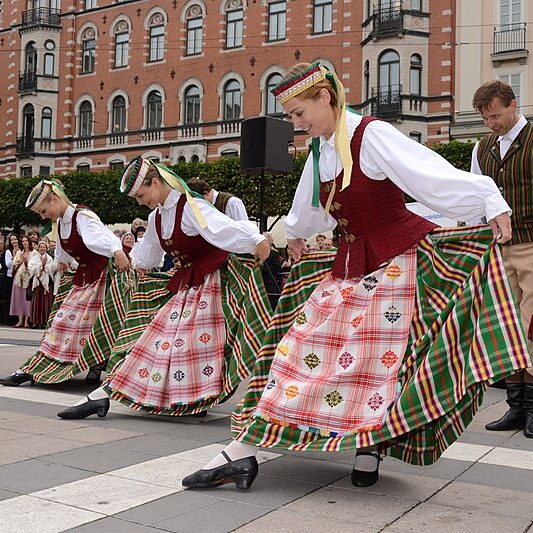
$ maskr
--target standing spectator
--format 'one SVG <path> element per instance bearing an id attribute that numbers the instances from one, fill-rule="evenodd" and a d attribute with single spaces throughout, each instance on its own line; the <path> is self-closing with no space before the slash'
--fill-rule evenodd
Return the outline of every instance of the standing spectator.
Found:
<path id="1" fill-rule="evenodd" d="M 141 225 L 142 226 L 137 226 L 136 228 L 132 230 L 132 232 L 135 238 L 135 242 L 137 242 L 141 239 L 142 239 L 146 231 L 146 227 Z"/>
<path id="2" fill-rule="evenodd" d="M 512 88 L 506 83 L 499 81 L 493 81 L 483 84 L 474 94 L 473 105 L 492 132 L 475 145 L 472 155 L 471 172 L 478 174 L 482 174 L 492 177 L 512 210 L 512 240 L 501 247 L 505 270 L 507 274 L 515 300 L 520 310 L 523 325 L 527 331 L 533 312 L 533 199 L 530 192 L 533 168 L 533 124 L 529 123 L 517 110 L 517 102 Z M 486 429 L 492 431 L 503 431 L 517 429 L 523 429 L 525 437 L 533 438 L 533 368 L 528 368 L 506 378 L 507 402 L 510 408 L 501 418 L 486 425 Z M 533 354 L 533 343 L 528 341 L 529 354 Z"/>
<path id="3" fill-rule="evenodd" d="M 31 302 L 26 299 L 26 293 L 30 280 L 30 274 L 28 266 L 31 256 L 38 254 L 33 249 L 33 244 L 27 236 L 21 237 L 21 249 L 14 255 L 13 262 L 13 284 L 10 308 L 10 314 L 18 316 L 19 319 L 15 327 L 30 327 Z"/>
<path id="4" fill-rule="evenodd" d="M 44 328 L 48 320 L 53 299 L 53 280 L 56 269 L 56 262 L 48 254 L 48 246 L 46 242 L 40 241 L 37 247 L 37 253 L 30 258 L 28 266 L 32 281 L 33 295 L 31 303 L 31 319 L 32 327 Z"/>
<path id="5" fill-rule="evenodd" d="M 193 178 L 187 181 L 187 184 L 191 190 L 204 196 L 204 198 L 216 207 L 221 212 L 236 221 L 243 220 L 248 220 L 248 216 L 244 204 L 241 199 L 227 192 L 219 192 L 214 189 L 205 181 L 198 178 Z"/>
<path id="6" fill-rule="evenodd" d="M 16 253 L 20 250 L 21 244 L 19 235 L 15 233 L 10 233 L 8 236 L 7 246 L 5 258 L 7 268 L 6 291 L 7 299 L 6 308 L 9 312 L 12 297 L 13 277 L 13 259 Z M 8 324 L 13 325 L 14 319 L 8 316 Z"/>
<path id="7" fill-rule="evenodd" d="M 38 232 L 33 228 L 31 228 L 27 233 L 27 235 L 29 239 L 32 243 L 33 244 L 33 248 L 36 249 L 38 244 L 40 241 L 40 236 Z"/>
<path id="8" fill-rule="evenodd" d="M 0 324 L 6 324 L 8 320 L 8 308 L 7 301 L 8 303 L 7 286 L 7 275 L 8 267 L 6 263 L 6 257 L 7 249 L 4 235 L 0 233 Z"/>

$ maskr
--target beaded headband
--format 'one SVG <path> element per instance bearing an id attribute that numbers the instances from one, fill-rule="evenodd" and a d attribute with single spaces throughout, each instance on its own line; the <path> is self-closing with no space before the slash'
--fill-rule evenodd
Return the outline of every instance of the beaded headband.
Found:
<path id="1" fill-rule="evenodd" d="M 33 188 L 28 197 L 25 204 L 26 208 L 28 208 L 33 211 L 38 212 L 39 209 L 43 201 L 47 198 L 49 194 L 52 190 L 51 186 L 43 180 L 37 186 Z"/>
<path id="2" fill-rule="evenodd" d="M 142 157 L 138 157 L 133 160 L 130 163 L 126 168 L 121 178 L 120 191 L 121 192 L 130 196 L 134 196 L 142 184 L 148 172 L 151 161 Z"/>
<path id="3" fill-rule="evenodd" d="M 318 63 L 312 63 L 309 67 L 288 79 L 283 81 L 271 90 L 271 92 L 279 103 L 283 105 L 285 102 L 303 92 L 314 85 L 325 79 L 325 69 Z"/>

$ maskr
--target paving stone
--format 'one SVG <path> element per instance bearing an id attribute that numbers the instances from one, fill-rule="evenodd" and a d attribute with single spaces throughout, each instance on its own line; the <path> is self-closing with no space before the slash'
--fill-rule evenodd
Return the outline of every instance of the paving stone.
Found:
<path id="1" fill-rule="evenodd" d="M 404 473 L 413 475 L 428 476 L 434 478 L 439 478 L 451 480 L 455 478 L 470 467 L 473 463 L 469 462 L 447 459 L 441 459 L 432 465 L 426 466 L 419 466 L 411 465 L 399 460 L 388 457 L 385 457 L 380 467 L 380 475 L 385 475 L 388 471 Z"/>
<path id="2" fill-rule="evenodd" d="M 202 442 L 197 440 L 190 439 L 186 439 L 158 434 L 154 435 L 146 435 L 138 436 L 121 443 L 125 449 L 142 453 L 151 454 L 155 456 L 165 456 L 174 454 L 183 451 L 208 445 L 212 441 L 206 441 Z M 114 432 L 119 430 L 110 430 Z"/>
<path id="3" fill-rule="evenodd" d="M 519 431 L 505 441 L 503 445 L 504 447 L 509 448 L 529 451 L 533 452 L 533 439 L 525 437 L 522 431 Z"/>
<path id="4" fill-rule="evenodd" d="M 478 463 L 472 466 L 458 477 L 457 481 L 465 482 L 514 490 L 529 492 L 533 493 L 533 473 L 529 470 L 516 468 L 512 468 L 487 464 Z"/>
<path id="5" fill-rule="evenodd" d="M 488 446 L 500 446 L 507 442 L 514 434 L 510 432 L 475 431 L 471 431 L 467 431 L 460 436 L 457 442 L 461 443 L 478 444 Z"/>
<path id="6" fill-rule="evenodd" d="M 13 413 L 12 420 L 20 420 L 22 424 L 26 424 L 27 419 L 40 417 L 43 418 L 56 419 L 56 414 L 65 407 L 61 405 L 39 403 L 34 401 L 29 401 L 14 399 L 0 397 L 0 406 L 3 411 L 10 411 Z M 21 414 L 20 418 L 16 415 Z"/>
<path id="7" fill-rule="evenodd" d="M 11 498 L 19 496 L 20 494 L 10 491 L 2 489 L 0 489 L 0 501 L 6 500 Z"/>
<path id="8" fill-rule="evenodd" d="M 455 481 L 430 498 L 429 503 L 492 513 L 514 517 L 519 517 L 533 520 L 533 494 L 530 492 L 524 492 L 500 488 L 496 491 L 491 487 Z"/>
<path id="9" fill-rule="evenodd" d="M 95 521 L 85 525 L 73 528 L 68 530 L 69 532 L 84 533 L 151 533 L 149 532 L 157 533 L 157 532 L 161 533 L 162 529 L 151 528 L 145 525 L 141 525 L 121 520 L 112 517 L 108 517 L 103 519 Z"/>
<path id="10" fill-rule="evenodd" d="M 28 421 L 29 419 L 36 418 L 36 415 L 32 415 L 21 413 L 15 410 L 13 411 L 7 410 L 0 410 L 0 423 L 2 427 L 4 427 L 4 423 L 12 421 L 17 421 L 21 423 L 24 421 Z M 7 402 L 4 398 L 0 398 L 0 406 L 4 409 Z"/>
<path id="11" fill-rule="evenodd" d="M 498 533 L 502 532 L 509 533 L 523 533 L 530 524 L 530 520 L 500 515 L 493 513 L 481 512 L 453 507 L 428 503 L 424 503 L 407 513 L 396 521 L 388 528 L 384 529 L 386 533 L 422 532 L 471 533 Z"/>
<path id="12" fill-rule="evenodd" d="M 18 431 L 10 430 L 0 429 L 0 442 L 17 439 L 27 435 L 26 433 L 22 433 Z"/>
<path id="13" fill-rule="evenodd" d="M 50 463 L 45 460 L 32 459 L 26 461 L 5 465 L 0 467 L 0 487 L 21 493 L 29 493 L 81 479 L 87 478 L 92 475 L 91 473 L 80 469 Z"/>
<path id="14" fill-rule="evenodd" d="M 486 424 L 495 420 L 497 420 L 509 409 L 507 404 L 502 398 L 502 401 L 497 402 L 478 412 L 473 420 L 468 427 L 468 431 L 484 432 Z M 510 431 L 506 432 L 499 432 L 500 434 L 509 436 L 513 435 L 516 431 Z"/>
<path id="15" fill-rule="evenodd" d="M 36 435 L 56 434 L 61 432 L 70 431 L 88 426 L 84 422 L 66 421 L 63 420 L 38 417 L 31 419 L 31 422 L 21 424 L 17 421 L 8 422 L 3 425 L 4 428 L 29 434 Z M 61 438 L 60 435 L 53 435 L 59 438 Z"/>
<path id="16" fill-rule="evenodd" d="M 55 434 L 56 437 L 83 442 L 91 444 L 100 444 L 117 441 L 139 436 L 142 434 L 131 431 L 119 430 L 107 427 L 97 427 L 85 426 L 83 427 L 66 431 L 61 431 Z"/>

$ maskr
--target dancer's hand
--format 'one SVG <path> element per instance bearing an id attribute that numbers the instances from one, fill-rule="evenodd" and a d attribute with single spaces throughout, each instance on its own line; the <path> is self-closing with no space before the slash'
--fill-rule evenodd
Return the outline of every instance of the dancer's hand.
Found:
<path id="1" fill-rule="evenodd" d="M 511 223 L 510 215 L 506 213 L 502 213 L 489 221 L 488 222 L 492 229 L 493 233 L 496 238 L 498 243 L 504 243 L 510 240 L 512 236 Z"/>
<path id="2" fill-rule="evenodd" d="M 300 260 L 303 254 L 307 249 L 306 243 L 304 239 L 299 238 L 297 239 L 287 239 L 288 251 L 289 254 L 294 260 L 296 262 Z"/>
<path id="3" fill-rule="evenodd" d="M 148 269 L 143 269 L 138 267 L 134 270 L 136 270 L 136 272 L 139 277 L 146 275 L 148 271 Z"/>
<path id="4" fill-rule="evenodd" d="M 58 271 L 62 274 L 66 272 L 69 268 L 69 267 L 68 263 L 64 262 L 59 262 L 58 265 Z"/>
<path id="5" fill-rule="evenodd" d="M 254 254 L 256 258 L 261 264 L 269 257 L 270 253 L 270 247 L 267 239 L 266 239 L 262 241 L 256 246 L 255 252 Z"/>
<path id="6" fill-rule="evenodd" d="M 126 255 L 123 250 L 117 250 L 114 254 L 114 256 L 115 264 L 119 272 L 123 272 L 127 271 L 130 267 L 130 263 Z"/>

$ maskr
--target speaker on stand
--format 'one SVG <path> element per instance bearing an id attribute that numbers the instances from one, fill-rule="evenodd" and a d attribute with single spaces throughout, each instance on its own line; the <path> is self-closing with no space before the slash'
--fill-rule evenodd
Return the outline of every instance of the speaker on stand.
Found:
<path id="1" fill-rule="evenodd" d="M 276 118 L 267 116 L 247 118 L 241 122 L 241 144 L 240 165 L 241 171 L 259 175 L 259 228 L 261 233 L 267 230 L 267 215 L 264 208 L 265 188 L 265 172 L 277 174 L 290 173 L 293 167 L 293 157 L 288 151 L 289 144 L 294 140 L 294 129 L 292 123 Z"/>

